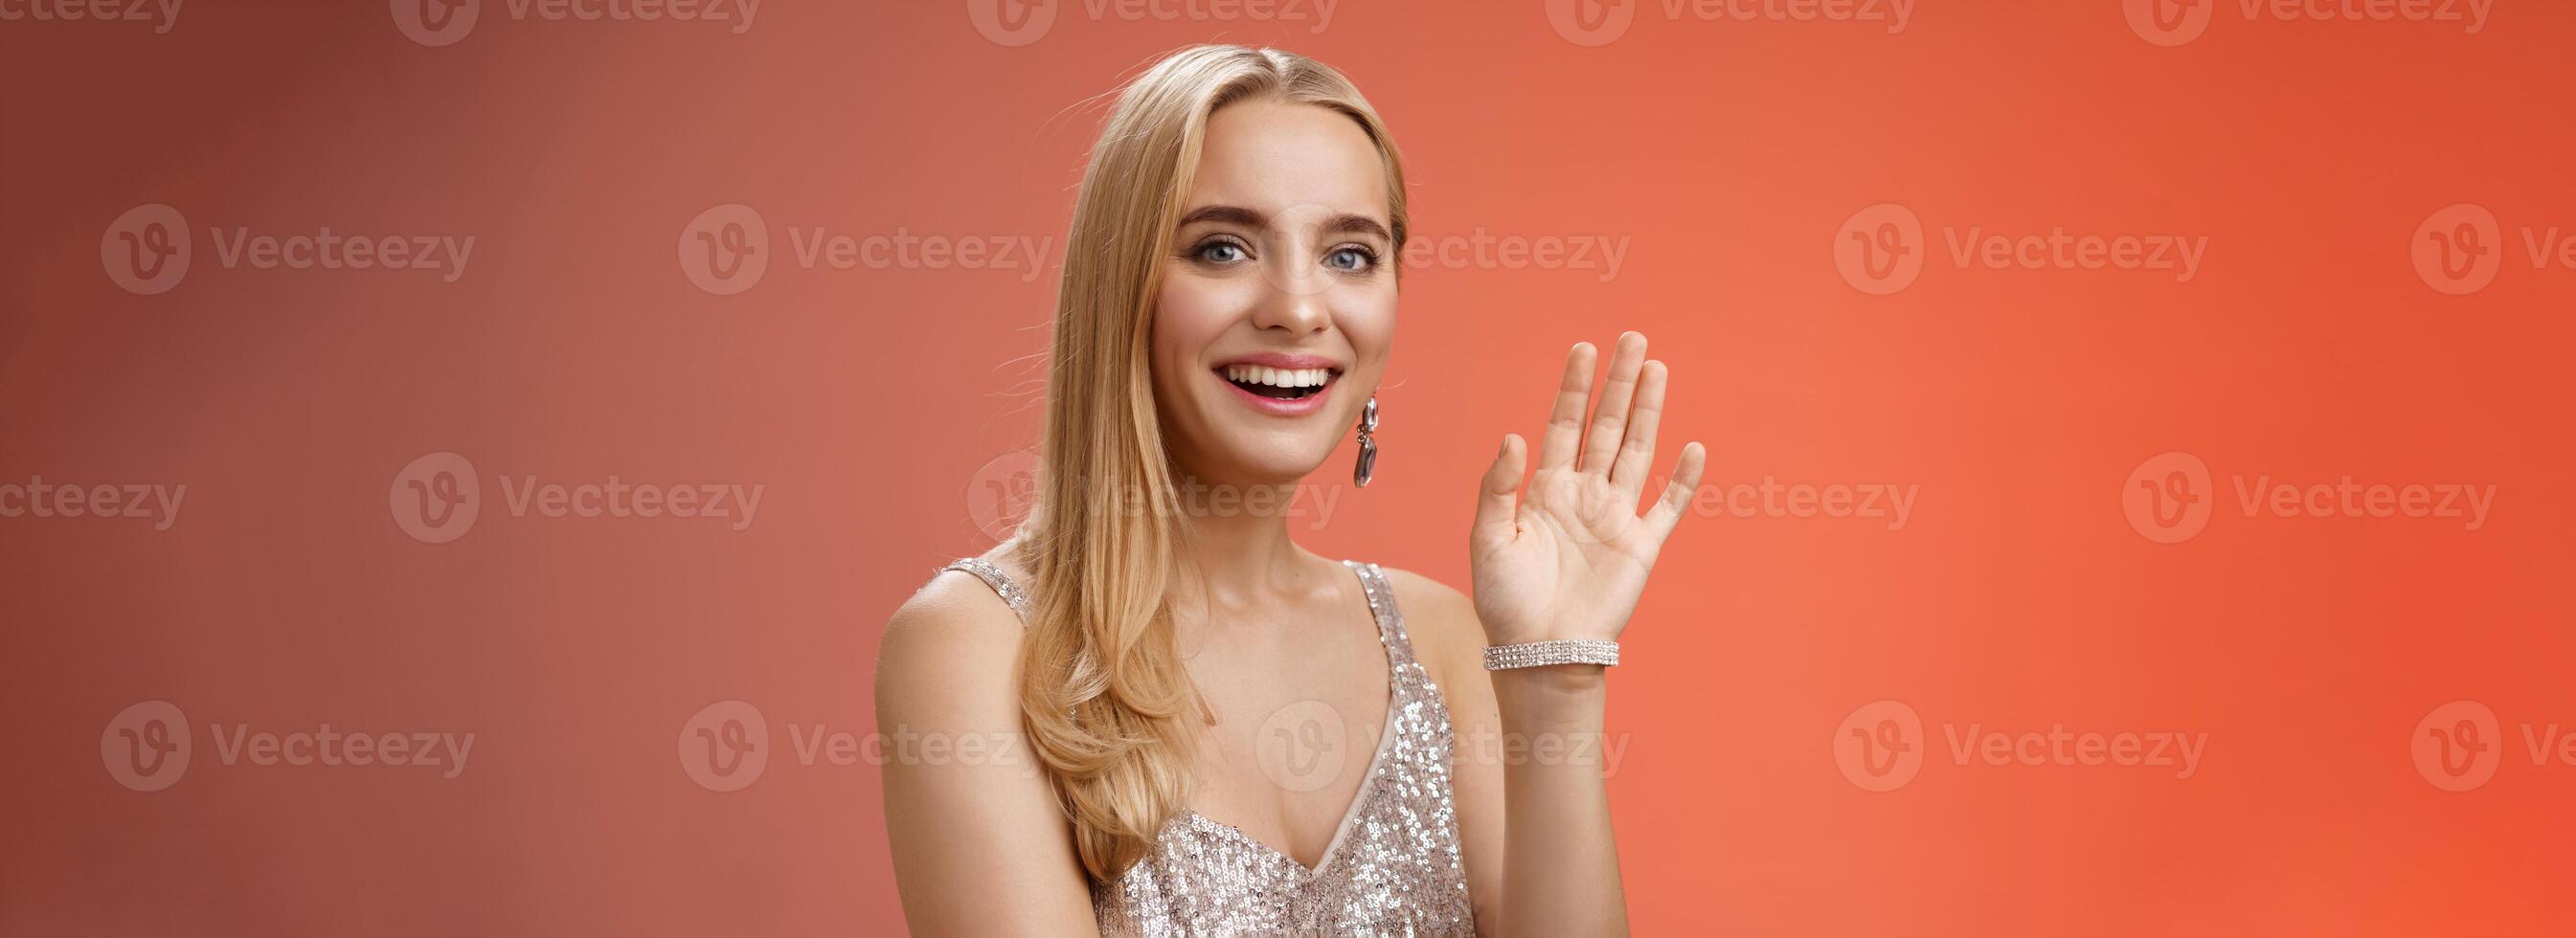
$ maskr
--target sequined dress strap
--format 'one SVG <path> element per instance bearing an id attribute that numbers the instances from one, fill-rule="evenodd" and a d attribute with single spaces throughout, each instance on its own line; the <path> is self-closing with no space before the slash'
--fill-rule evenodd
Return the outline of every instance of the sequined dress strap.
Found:
<path id="1" fill-rule="evenodd" d="M 982 580 L 999 595 L 1026 626 L 1032 613 L 1030 596 L 999 566 L 983 559 L 970 557 L 957 560 L 942 568 L 942 572 L 952 570 L 966 572 Z"/>
<path id="2" fill-rule="evenodd" d="M 1361 583 L 1382 641 L 1389 651 L 1390 668 L 1399 669 L 1413 660 L 1413 653 L 1405 630 L 1401 611 L 1396 602 L 1393 588 L 1377 565 L 1344 559 L 1343 564 L 1355 572 Z"/>

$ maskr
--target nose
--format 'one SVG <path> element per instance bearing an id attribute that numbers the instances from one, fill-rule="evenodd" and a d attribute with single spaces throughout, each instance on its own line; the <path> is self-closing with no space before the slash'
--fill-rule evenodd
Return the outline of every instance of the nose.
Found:
<path id="1" fill-rule="evenodd" d="M 1263 271 L 1268 287 L 1253 311 L 1252 323 L 1260 329 L 1281 329 L 1295 336 L 1322 332 L 1331 321 L 1329 298 L 1331 281 L 1312 265 L 1292 264 L 1287 269 L 1267 268 Z"/>

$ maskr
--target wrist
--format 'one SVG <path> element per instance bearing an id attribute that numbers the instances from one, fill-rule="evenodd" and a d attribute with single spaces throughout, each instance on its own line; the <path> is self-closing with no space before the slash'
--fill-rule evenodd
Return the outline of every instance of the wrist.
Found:
<path id="1" fill-rule="evenodd" d="M 1587 664 L 1569 664 L 1488 671 L 1501 715 L 1506 723 L 1575 724 L 1599 724 L 1606 700 L 1606 667 Z"/>

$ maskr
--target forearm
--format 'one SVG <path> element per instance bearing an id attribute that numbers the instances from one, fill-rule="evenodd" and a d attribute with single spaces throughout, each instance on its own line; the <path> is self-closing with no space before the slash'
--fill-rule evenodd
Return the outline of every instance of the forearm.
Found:
<path id="1" fill-rule="evenodd" d="M 1602 666 L 1558 665 L 1491 672 L 1503 737 L 1519 752 L 1506 751 L 1504 763 L 1505 834 L 1502 914 L 1495 933 L 1502 935 L 1594 936 L 1627 934 L 1627 920 L 1601 757 L 1606 693 Z"/>

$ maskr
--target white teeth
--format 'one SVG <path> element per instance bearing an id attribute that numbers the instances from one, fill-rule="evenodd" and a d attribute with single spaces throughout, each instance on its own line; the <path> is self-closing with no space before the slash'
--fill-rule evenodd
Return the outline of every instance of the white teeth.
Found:
<path id="1" fill-rule="evenodd" d="M 1325 385 L 1330 377 L 1329 369 L 1280 369 L 1263 366 L 1238 364 L 1225 366 L 1224 376 L 1235 382 L 1290 388 L 1313 387 Z"/>

